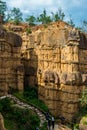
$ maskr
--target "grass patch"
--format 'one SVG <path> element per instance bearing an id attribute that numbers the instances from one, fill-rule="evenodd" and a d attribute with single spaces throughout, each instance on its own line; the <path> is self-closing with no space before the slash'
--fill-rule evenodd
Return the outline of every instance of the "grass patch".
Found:
<path id="1" fill-rule="evenodd" d="M 4 118 L 5 122 L 5 126 L 7 130 L 35 130 L 36 127 L 39 127 L 40 123 L 40 122 L 39 118 L 34 111 L 30 110 L 17 107 L 12 105 L 13 103 L 11 105 L 11 100 L 7 98 L 5 99 L 0 100 L 0 104 L 1 108 L 0 106 L 0 111 L 2 114 Z"/>
<path id="2" fill-rule="evenodd" d="M 36 88 L 28 88 L 28 90 L 27 90 L 22 93 L 15 93 L 14 95 L 21 100 L 27 103 L 35 106 L 36 107 L 40 109 L 44 112 L 48 112 L 49 110 L 47 106 L 46 106 L 42 100 L 38 99 L 38 93 Z"/>
<path id="3" fill-rule="evenodd" d="M 14 130 L 15 123 L 11 120 L 11 121 L 8 119 L 4 118 L 4 122 L 5 126 L 8 130 Z"/>
<path id="4" fill-rule="evenodd" d="M 46 121 L 40 129 L 41 130 L 47 130 L 47 123 Z"/>

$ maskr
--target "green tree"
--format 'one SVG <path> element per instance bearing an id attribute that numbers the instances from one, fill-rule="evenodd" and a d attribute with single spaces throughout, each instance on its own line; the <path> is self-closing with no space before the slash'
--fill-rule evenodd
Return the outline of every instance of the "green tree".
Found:
<path id="1" fill-rule="evenodd" d="M 58 10 L 56 13 L 51 12 L 53 21 L 64 20 L 65 15 L 61 8 L 59 9 Z"/>
<path id="2" fill-rule="evenodd" d="M 8 22 L 11 20 L 12 20 L 11 15 L 11 10 L 7 10 L 6 12 L 6 16 L 5 21 Z"/>
<path id="3" fill-rule="evenodd" d="M 73 27 L 75 27 L 75 25 L 72 19 L 71 18 L 68 22 L 68 24 L 72 26 Z"/>
<path id="4" fill-rule="evenodd" d="M 85 20 L 83 20 L 81 26 L 81 31 L 86 32 L 87 34 L 87 21 Z"/>
<path id="5" fill-rule="evenodd" d="M 39 15 L 39 17 L 37 17 L 37 22 L 41 22 L 43 24 L 47 24 L 51 22 L 52 22 L 52 20 L 50 16 L 47 16 L 47 13 L 45 9 L 44 9 L 42 14 Z"/>
<path id="6" fill-rule="evenodd" d="M 0 1 L 0 16 L 1 14 L 4 18 L 5 17 L 5 13 L 7 9 L 7 7 L 6 2 L 4 2 L 1 0 Z"/>
<path id="7" fill-rule="evenodd" d="M 20 23 L 23 19 L 22 18 L 22 13 L 19 8 L 16 8 L 14 7 L 9 14 L 9 20 L 12 20 L 16 25 Z"/>
<path id="8" fill-rule="evenodd" d="M 29 25 L 35 25 L 36 19 L 32 14 L 31 16 L 30 16 L 25 19 L 26 21 L 26 23 L 27 21 Z"/>
<path id="9" fill-rule="evenodd" d="M 70 18 L 68 22 L 68 24 L 72 26 L 72 27 L 76 27 L 75 26 L 74 22 L 71 17 Z"/>
<path id="10" fill-rule="evenodd" d="M 0 100 L 0 112 L 2 112 L 5 111 L 3 112 L 11 111 L 11 103 L 9 98 L 5 98 L 5 99 Z"/>

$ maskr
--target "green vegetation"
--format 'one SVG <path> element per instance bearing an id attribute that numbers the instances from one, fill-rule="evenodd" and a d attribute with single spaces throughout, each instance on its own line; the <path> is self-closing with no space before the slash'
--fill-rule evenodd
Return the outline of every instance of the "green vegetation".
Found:
<path id="1" fill-rule="evenodd" d="M 79 118 L 83 118 L 81 117 L 86 116 L 87 118 L 87 90 L 84 90 L 82 93 L 82 95 L 80 101 L 80 107 L 79 112 L 77 116 L 79 116 Z"/>
<path id="2" fill-rule="evenodd" d="M 0 112 L 8 112 L 6 111 L 10 112 L 11 110 L 11 104 L 13 103 L 11 103 L 9 98 L 4 99 L 0 100 Z"/>
<path id="3" fill-rule="evenodd" d="M 81 96 L 80 102 L 81 106 L 86 106 L 87 104 L 87 90 L 84 90 L 82 93 L 82 98 Z"/>
<path id="4" fill-rule="evenodd" d="M 39 127 L 40 121 L 38 117 L 32 110 L 24 109 L 20 107 L 16 107 L 13 102 L 11 102 L 9 98 L 4 99 L 0 100 L 0 111 L 2 114 L 5 120 L 5 127 L 9 130 L 35 130 L 36 127 Z"/>
<path id="5" fill-rule="evenodd" d="M 63 12 L 61 8 L 58 8 L 58 11 L 54 13 L 55 12 L 51 12 L 48 16 L 46 9 L 44 9 L 42 13 L 38 15 L 36 16 L 38 17 L 29 14 L 27 17 L 25 15 L 24 22 L 25 20 L 28 24 L 34 26 L 32 25 L 36 25 L 36 23 L 39 24 L 49 24 L 50 22 L 54 22 L 60 20 L 64 21 L 65 16 L 66 16 L 64 12 Z M 23 15 L 20 9 L 18 8 L 13 7 L 11 10 L 8 8 L 6 2 L 4 2 L 1 0 L 0 1 L 0 16 L 1 14 L 4 18 L 5 22 L 9 22 L 10 21 L 17 25 L 21 22 L 23 21 Z M 86 32 L 87 32 L 87 20 L 84 20 L 81 22 L 79 27 L 76 27 L 75 23 L 74 22 L 71 17 L 70 17 L 68 21 L 65 21 L 73 27 L 75 27 L 81 31 Z"/>
<path id="6" fill-rule="evenodd" d="M 62 20 L 63 22 L 65 15 L 61 8 L 60 7 L 56 13 L 51 12 L 53 21 L 55 21 Z"/>
<path id="7" fill-rule="evenodd" d="M 38 90 L 34 87 L 29 87 L 22 93 L 24 94 L 20 93 L 15 93 L 14 95 L 18 98 L 24 101 L 25 102 L 26 102 L 39 108 L 40 109 L 44 112 L 48 112 L 49 111 L 47 106 L 46 106 L 42 100 L 38 99 Z"/>
<path id="8" fill-rule="evenodd" d="M 84 121 L 83 124 L 86 125 L 87 125 L 87 121 Z"/>
<path id="9" fill-rule="evenodd" d="M 51 22 L 52 22 L 52 20 L 50 16 L 47 16 L 47 13 L 45 9 L 44 9 L 42 14 L 39 15 L 39 17 L 37 17 L 37 22 L 41 22 L 43 24 L 47 24 Z"/>
<path id="10" fill-rule="evenodd" d="M 47 123 L 46 121 L 40 129 L 41 130 L 47 130 Z"/>
<path id="11" fill-rule="evenodd" d="M 77 112 L 79 113 L 76 113 L 75 118 L 74 116 L 75 122 L 73 120 L 73 125 L 74 129 L 80 130 L 79 129 L 79 124 L 80 120 L 84 117 L 87 117 L 87 105 L 84 106 L 79 108 L 81 109 Z M 85 124 L 87 123 L 87 122 L 82 123 Z"/>
<path id="12" fill-rule="evenodd" d="M 7 9 L 7 7 L 6 2 L 4 2 L 1 0 L 0 1 L 0 14 L 4 17 L 5 17 L 5 13 Z"/>
<path id="13" fill-rule="evenodd" d="M 39 127 L 40 123 L 39 117 L 36 115 L 34 111 L 22 108 L 21 106 L 19 107 L 17 107 L 13 101 L 8 98 L 7 98 L 0 100 L 0 111 L 2 114 L 4 118 L 5 123 L 5 127 L 9 130 L 29 130 L 27 129 L 31 130 L 35 130 L 36 127 Z M 13 94 L 15 95 L 21 100 L 25 102 L 35 106 L 43 112 L 48 112 L 48 108 L 47 107 L 42 101 L 38 99 L 38 93 L 37 88 L 33 87 L 29 87 L 31 88 L 26 89 L 23 94 L 21 93 L 16 92 L 16 94 L 14 90 L 13 89 Z M 40 129 L 41 130 L 46 130 L 47 126 L 47 125 L 46 121 Z"/>
<path id="14" fill-rule="evenodd" d="M 22 13 L 19 8 L 15 8 L 15 6 L 13 9 L 9 11 L 8 15 L 8 19 L 7 17 L 8 21 L 13 21 L 14 24 L 18 25 L 22 20 Z"/>
<path id="15" fill-rule="evenodd" d="M 31 28 L 27 28 L 26 31 L 27 34 L 31 34 L 32 33 Z"/>
<path id="16" fill-rule="evenodd" d="M 79 129 L 79 124 L 80 120 L 84 117 L 87 117 L 87 91 L 85 90 L 84 90 L 81 97 L 80 102 L 80 107 L 78 113 L 77 112 L 72 121 L 74 125 L 74 129 L 78 129 L 77 130 Z M 83 124 L 87 124 L 87 122 L 84 121 Z"/>
<path id="17" fill-rule="evenodd" d="M 27 21 L 25 22 L 29 22 L 27 23 L 32 26 L 35 25 L 36 19 L 32 14 L 31 16 L 30 16 L 25 19 Z"/>
<path id="18" fill-rule="evenodd" d="M 85 20 L 83 20 L 82 23 L 81 30 L 85 32 L 87 32 L 87 21 Z"/>
<path id="19" fill-rule="evenodd" d="M 68 24 L 72 26 L 73 27 L 75 27 L 75 25 L 71 17 L 68 22 Z"/>

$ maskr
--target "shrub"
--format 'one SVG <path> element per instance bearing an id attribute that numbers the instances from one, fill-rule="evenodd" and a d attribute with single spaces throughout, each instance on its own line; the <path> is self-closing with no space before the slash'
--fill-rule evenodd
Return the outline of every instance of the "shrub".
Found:
<path id="1" fill-rule="evenodd" d="M 38 99 L 38 92 L 37 88 L 33 87 L 29 87 L 31 88 L 28 88 L 24 91 L 23 96 L 25 97 L 23 97 L 26 101 L 31 103 L 37 106 L 43 110 L 47 112 L 48 112 L 48 108 L 44 103 L 42 100 Z"/>
<path id="2" fill-rule="evenodd" d="M 38 93 L 36 88 L 35 87 L 31 87 L 27 89 L 26 89 L 23 94 L 24 96 L 25 97 L 30 99 L 34 98 L 38 98 Z"/>
<path id="3" fill-rule="evenodd" d="M 2 99 L 0 102 L 0 111 L 3 112 L 3 111 L 6 112 L 11 111 L 11 103 L 9 98 L 4 98 L 6 99 Z"/>
<path id="4" fill-rule="evenodd" d="M 36 126 L 39 126 L 40 122 L 39 118 L 36 114 L 36 113 L 31 110 L 21 108 L 14 106 L 16 105 L 11 104 L 11 100 L 9 98 L 5 98 L 5 99 L 0 100 L 0 113 L 1 111 L 5 120 L 5 127 L 9 130 L 15 130 L 13 129 L 18 130 L 27 130 L 27 129 L 31 130 L 35 130 Z"/>
<path id="5" fill-rule="evenodd" d="M 30 28 L 27 28 L 26 31 L 27 34 L 31 34 L 32 32 Z"/>

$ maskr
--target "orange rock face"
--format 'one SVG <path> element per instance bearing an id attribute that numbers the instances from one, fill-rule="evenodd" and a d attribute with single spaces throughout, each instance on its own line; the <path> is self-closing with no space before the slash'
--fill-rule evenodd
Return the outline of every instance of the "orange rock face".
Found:
<path id="1" fill-rule="evenodd" d="M 80 95 L 83 90 L 86 86 L 87 80 L 87 43 L 87 39 L 84 33 L 80 32 L 74 28 L 73 28 L 66 23 L 65 23 L 61 21 L 57 21 L 59 22 L 48 24 L 50 25 L 44 25 L 33 27 L 34 28 L 29 27 L 27 28 L 31 29 L 30 33 L 25 31 L 27 27 L 21 30 L 16 30 L 16 33 L 20 35 L 22 39 L 22 44 L 20 52 L 22 58 L 22 62 L 24 66 L 24 72 L 25 70 L 24 79 L 24 85 L 27 86 L 34 86 L 38 85 L 38 90 L 39 98 L 43 100 L 48 106 L 51 112 L 56 116 L 62 115 L 62 116 L 67 118 L 67 119 L 71 120 L 76 112 L 78 111 L 79 107 L 79 101 Z M 18 27 L 12 27 L 14 28 L 13 32 L 16 29 L 18 29 Z M 14 53 L 17 49 L 16 47 Z M 18 78 L 18 82 L 19 80 L 21 78 Z M 16 55 L 15 53 L 12 54 Z"/>

